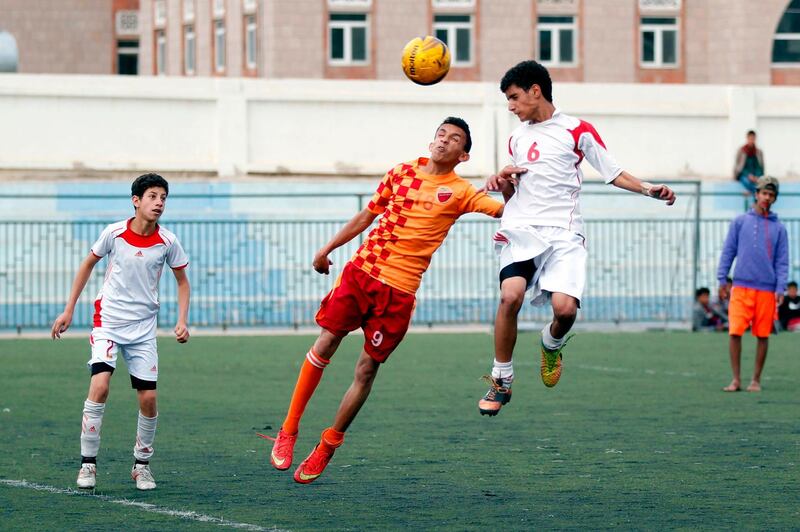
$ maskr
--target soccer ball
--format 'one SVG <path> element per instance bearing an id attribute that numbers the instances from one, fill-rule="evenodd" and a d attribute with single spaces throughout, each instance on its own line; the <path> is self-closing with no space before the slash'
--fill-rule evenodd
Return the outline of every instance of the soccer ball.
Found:
<path id="1" fill-rule="evenodd" d="M 416 37 L 405 46 L 402 53 L 402 67 L 406 76 L 415 83 L 422 85 L 433 85 L 442 80 L 449 72 L 451 57 L 449 49 L 445 43 L 431 35 L 423 38 Z"/>

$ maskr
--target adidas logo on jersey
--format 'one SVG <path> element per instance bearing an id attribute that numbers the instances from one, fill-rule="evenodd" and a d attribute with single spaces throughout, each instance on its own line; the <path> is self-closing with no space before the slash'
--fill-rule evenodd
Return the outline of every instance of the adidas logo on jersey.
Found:
<path id="1" fill-rule="evenodd" d="M 150 371 L 152 372 L 156 372 L 157 371 L 157 367 L 154 365 L 155 366 L 151 367 Z"/>
<path id="2" fill-rule="evenodd" d="M 135 255 L 137 257 L 142 257 L 144 256 L 142 252 L 141 251 L 140 249 Z"/>

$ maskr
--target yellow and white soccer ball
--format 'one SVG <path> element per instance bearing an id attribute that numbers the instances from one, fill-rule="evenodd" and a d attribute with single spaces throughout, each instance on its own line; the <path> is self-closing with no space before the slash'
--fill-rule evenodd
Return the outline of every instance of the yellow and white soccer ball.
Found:
<path id="1" fill-rule="evenodd" d="M 445 43 L 433 36 L 426 36 L 422 38 L 418 37 L 410 41 L 404 48 L 402 54 L 402 67 L 406 76 L 415 83 L 422 85 L 434 85 L 443 79 L 449 71 L 451 58 L 450 50 Z"/>

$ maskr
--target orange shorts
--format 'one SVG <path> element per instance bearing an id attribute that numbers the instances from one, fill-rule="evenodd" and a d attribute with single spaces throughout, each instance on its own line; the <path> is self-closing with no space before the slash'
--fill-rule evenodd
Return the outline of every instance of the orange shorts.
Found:
<path id="1" fill-rule="evenodd" d="M 415 308 L 415 296 L 392 287 L 374 278 L 348 262 L 331 290 L 322 301 L 315 319 L 320 326 L 337 336 L 343 337 L 352 331 L 362 327 L 365 336 L 364 351 L 378 362 L 383 363 L 399 344 L 407 331 Z"/>
<path id="2" fill-rule="evenodd" d="M 765 338 L 771 334 L 774 320 L 777 319 L 776 295 L 772 292 L 738 286 L 734 286 L 732 290 L 728 313 L 729 321 L 729 334 L 735 336 L 742 336 L 747 329 L 751 326 L 751 334 L 756 337 Z"/>

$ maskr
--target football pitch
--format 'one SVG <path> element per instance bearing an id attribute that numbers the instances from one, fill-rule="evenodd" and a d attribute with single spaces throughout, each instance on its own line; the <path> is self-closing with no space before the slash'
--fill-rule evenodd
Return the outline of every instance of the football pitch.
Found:
<path id="1" fill-rule="evenodd" d="M 74 488 L 78 465 L 81 409 L 88 385 L 86 340 L 0 340 L 0 528 L 8 530 L 168 530 L 217 530 L 226 526 L 252 530 L 530 529 L 793 529 L 800 523 L 800 421 L 800 351 L 792 334 L 772 337 L 761 393 L 722 393 L 730 378 L 725 334 L 656 333 L 585 333 L 579 333 L 565 350 L 565 371 L 557 388 L 545 389 L 538 376 L 537 335 L 521 333 L 516 352 L 514 398 L 496 418 L 480 417 L 475 404 L 487 388 L 478 378 L 489 369 L 493 342 L 489 334 L 410 334 L 380 371 L 371 396 L 323 476 L 308 486 L 269 466 L 270 443 L 255 433 L 276 434 L 311 336 L 261 336 L 195 337 L 183 347 L 166 338 L 160 338 L 159 424 L 152 467 L 159 489 L 137 493 L 130 478 L 137 403 L 123 364 L 115 374 L 103 424 L 96 491 L 79 493 Z M 349 385 L 362 338 L 357 333 L 345 341 L 328 369 L 302 420 L 294 463 L 305 457 L 332 420 L 342 394 Z M 743 374 L 745 386 L 752 371 L 754 340 L 744 340 Z"/>

